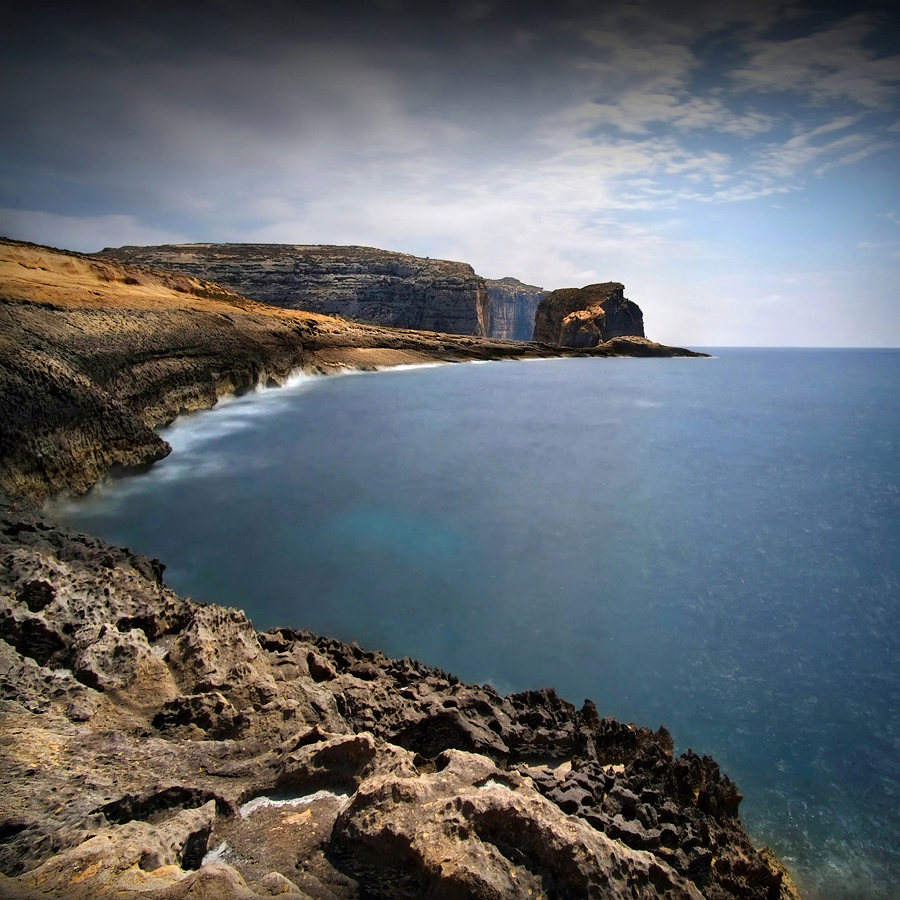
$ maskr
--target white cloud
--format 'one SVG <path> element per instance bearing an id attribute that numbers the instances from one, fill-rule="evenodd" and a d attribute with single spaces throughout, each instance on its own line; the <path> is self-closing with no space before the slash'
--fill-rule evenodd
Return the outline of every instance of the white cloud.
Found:
<path id="1" fill-rule="evenodd" d="M 795 135 L 780 143 L 768 143 L 755 152 L 749 163 L 734 173 L 734 183 L 716 193 L 717 200 L 744 200 L 803 189 L 803 178 L 811 172 L 819 177 L 837 166 L 851 166 L 894 145 L 890 142 L 878 140 L 871 132 L 857 131 L 837 137 L 830 137 L 859 123 L 863 117 L 859 115 L 843 115 L 812 128 L 795 124 Z"/>
<path id="2" fill-rule="evenodd" d="M 639 134 L 648 132 L 651 125 L 665 123 L 679 130 L 696 131 L 707 129 L 747 137 L 771 130 L 777 122 L 776 117 L 753 110 L 740 114 L 733 113 L 718 97 L 689 96 L 685 90 L 678 94 L 647 91 L 630 91 L 616 103 L 599 103 L 583 109 L 583 125 L 588 126 L 592 119 L 595 124 L 612 124 L 622 131 Z"/>
<path id="3" fill-rule="evenodd" d="M 828 171 L 838 166 L 846 166 L 853 165 L 878 153 L 888 150 L 896 150 L 897 142 L 871 142 L 853 152 L 845 154 L 827 162 L 815 169 L 815 174 L 819 176 L 823 175 Z"/>
<path id="4" fill-rule="evenodd" d="M 785 41 L 758 41 L 751 47 L 752 55 L 746 64 L 732 72 L 731 76 L 740 89 L 770 92 L 799 92 L 818 103 L 849 101 L 868 108 L 886 108 L 895 102 L 900 84 L 900 56 L 877 57 L 865 44 L 878 25 L 865 13 L 858 13 L 814 34 Z"/>

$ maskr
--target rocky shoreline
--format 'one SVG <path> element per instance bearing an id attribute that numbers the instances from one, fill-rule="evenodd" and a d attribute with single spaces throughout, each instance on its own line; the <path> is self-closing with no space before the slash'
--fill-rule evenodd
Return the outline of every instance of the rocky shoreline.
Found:
<path id="1" fill-rule="evenodd" d="M 400 364 L 574 356 L 697 356 L 704 355 L 636 338 L 620 338 L 589 350 L 571 350 L 545 344 L 365 325 L 306 311 L 280 309 L 247 299 L 218 285 L 182 274 L 150 269 L 0 238 L 0 409 L 0 486 L 38 500 L 62 493 L 82 494 L 111 470 L 147 465 L 169 453 L 169 447 L 153 430 L 182 413 L 213 406 L 221 395 L 245 392 L 261 384 L 279 384 L 297 370 L 326 373 L 347 369 L 372 369 Z"/>
<path id="2" fill-rule="evenodd" d="M 414 361 L 561 355 L 559 348 L 357 326 L 309 313 L 268 309 L 203 282 L 8 242 L 1 244 L 0 425 L 0 670 L 3 674 L 0 702 L 0 896 L 14 898 L 249 898 L 282 894 L 326 900 L 377 898 L 679 898 L 791 900 L 800 897 L 785 869 L 769 851 L 754 849 L 739 820 L 740 792 L 711 759 L 690 753 L 675 758 L 670 735 L 604 718 L 589 700 L 579 709 L 547 690 L 504 696 L 418 663 L 285 627 L 258 634 L 242 612 L 181 598 L 164 586 L 162 563 L 58 526 L 30 500 L 83 491 L 115 466 L 144 465 L 168 450 L 151 428 L 183 411 L 212 405 L 219 394 L 281 379 L 297 367 L 320 371 Z M 651 353 L 660 345 L 627 341 L 590 351 L 588 355 Z"/>

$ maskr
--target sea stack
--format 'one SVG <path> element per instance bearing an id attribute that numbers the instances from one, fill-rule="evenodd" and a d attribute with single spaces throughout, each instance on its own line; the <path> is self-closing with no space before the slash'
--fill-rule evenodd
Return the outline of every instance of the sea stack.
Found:
<path id="1" fill-rule="evenodd" d="M 624 285 L 617 282 L 606 282 L 575 288 L 559 289 L 549 293 L 539 302 L 532 340 L 572 348 L 591 348 L 615 338 L 627 336 L 644 337 L 643 315 L 638 305 L 624 297 Z"/>

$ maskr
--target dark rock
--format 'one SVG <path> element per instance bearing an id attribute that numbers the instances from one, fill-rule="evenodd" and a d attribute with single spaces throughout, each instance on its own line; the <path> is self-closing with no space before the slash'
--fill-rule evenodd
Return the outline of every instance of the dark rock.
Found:
<path id="1" fill-rule="evenodd" d="M 49 582 L 41 580 L 34 580 L 24 584 L 19 590 L 17 596 L 18 601 L 25 603 L 30 612 L 34 613 L 39 612 L 51 603 L 55 597 L 55 590 Z"/>
<path id="2" fill-rule="evenodd" d="M 572 288 L 553 291 L 542 298 L 536 312 L 533 340 L 575 348 L 590 348 L 622 336 L 644 337 L 643 316 L 638 306 L 624 297 L 624 285 L 614 282 L 590 285 L 579 289 Z"/>
<path id="3" fill-rule="evenodd" d="M 626 819 L 635 819 L 639 799 L 635 794 L 622 784 L 616 783 L 603 802 L 603 811 L 609 815 L 614 816 L 621 814 Z"/>
<path id="4" fill-rule="evenodd" d="M 211 739 L 223 739 L 237 737 L 246 720 L 238 713 L 227 699 L 220 692 L 209 692 L 195 695 L 180 696 L 166 702 L 152 720 L 152 726 L 164 732 L 183 726 L 191 726 L 207 733 Z"/>

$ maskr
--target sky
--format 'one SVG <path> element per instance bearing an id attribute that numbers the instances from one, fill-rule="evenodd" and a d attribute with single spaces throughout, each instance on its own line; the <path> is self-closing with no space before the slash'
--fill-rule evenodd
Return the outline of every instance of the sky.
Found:
<path id="1" fill-rule="evenodd" d="M 0 11 L 0 235 L 92 252 L 107 246 L 214 241 L 360 245 L 467 262 L 484 278 L 511 276 L 549 289 L 615 280 L 643 310 L 648 337 L 690 346 L 900 346 L 900 6 L 886 2 L 821 3 L 798 0 L 638 0 L 530 2 L 526 0 L 307 0 L 205 0 L 51 4 L 33 0 Z"/>

